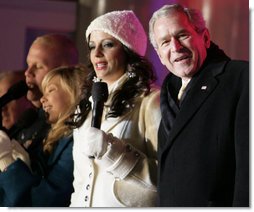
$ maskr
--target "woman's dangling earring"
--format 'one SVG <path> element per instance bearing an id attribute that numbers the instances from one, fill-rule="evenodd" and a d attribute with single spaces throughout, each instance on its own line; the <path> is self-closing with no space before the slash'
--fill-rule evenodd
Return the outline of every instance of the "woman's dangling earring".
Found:
<path id="1" fill-rule="evenodd" d="M 135 78 L 136 77 L 136 73 L 132 71 L 132 69 L 130 65 L 128 63 L 127 70 L 127 74 L 128 78 Z"/>

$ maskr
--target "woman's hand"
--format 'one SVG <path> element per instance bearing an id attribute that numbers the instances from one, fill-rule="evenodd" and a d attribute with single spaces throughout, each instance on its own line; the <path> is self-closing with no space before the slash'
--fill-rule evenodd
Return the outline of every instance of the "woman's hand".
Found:
<path id="1" fill-rule="evenodd" d="M 86 130 L 80 129 L 78 135 L 74 138 L 74 142 L 78 142 L 75 144 L 78 145 L 80 149 L 80 151 L 87 155 L 87 156 L 92 158 L 94 157 L 99 159 L 106 153 L 108 144 L 109 136 L 103 131 L 93 127 L 89 127 L 85 129 Z"/>

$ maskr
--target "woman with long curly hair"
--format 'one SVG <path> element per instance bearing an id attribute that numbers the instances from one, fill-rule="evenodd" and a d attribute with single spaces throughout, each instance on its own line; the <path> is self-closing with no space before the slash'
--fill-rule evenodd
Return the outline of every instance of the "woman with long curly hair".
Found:
<path id="1" fill-rule="evenodd" d="M 157 194 L 156 184 L 157 166 L 157 132 L 161 117 L 159 105 L 160 90 L 154 86 L 155 75 L 151 63 L 144 57 L 147 45 L 147 37 L 141 24 L 132 10 L 110 12 L 95 19 L 88 27 L 86 31 L 86 39 L 90 50 L 89 55 L 91 71 L 88 75 L 84 90 L 84 97 L 76 111 L 75 120 L 73 155 L 74 161 L 74 192 L 71 199 L 71 207 L 142 207 L 155 206 Z M 93 114 L 92 110 L 94 103 L 91 97 L 91 84 L 98 81 L 106 82 L 108 89 L 108 97 L 104 105 L 100 129 L 91 126 Z"/>

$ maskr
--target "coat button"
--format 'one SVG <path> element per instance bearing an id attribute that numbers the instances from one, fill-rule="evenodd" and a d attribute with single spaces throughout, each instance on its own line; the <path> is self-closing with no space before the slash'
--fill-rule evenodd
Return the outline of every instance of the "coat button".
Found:
<path id="1" fill-rule="evenodd" d="M 126 152 L 130 152 L 132 149 L 133 148 L 129 145 L 126 145 Z"/>
<path id="2" fill-rule="evenodd" d="M 88 196 L 85 196 L 85 201 L 88 201 Z"/>
<path id="3" fill-rule="evenodd" d="M 90 189 L 90 185 L 89 184 L 86 186 L 86 190 L 89 190 Z"/>
<path id="4" fill-rule="evenodd" d="M 140 153 L 139 152 L 135 152 L 135 156 L 138 157 L 140 156 Z"/>
<path id="5" fill-rule="evenodd" d="M 92 176 L 92 172 L 89 173 L 89 178 L 93 177 Z"/>

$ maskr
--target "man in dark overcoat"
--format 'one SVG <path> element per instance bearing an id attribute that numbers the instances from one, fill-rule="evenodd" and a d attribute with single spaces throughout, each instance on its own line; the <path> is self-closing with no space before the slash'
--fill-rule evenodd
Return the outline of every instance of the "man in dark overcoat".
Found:
<path id="1" fill-rule="evenodd" d="M 158 158 L 159 164 L 158 187 L 158 206 L 196 207 L 215 206 L 223 207 L 236 206 L 245 207 L 249 206 L 249 64 L 245 61 L 232 60 L 215 44 L 210 39 L 210 35 L 201 14 L 196 10 L 184 8 L 180 5 L 166 5 L 153 14 L 149 24 L 149 30 L 150 39 L 162 63 L 170 72 L 163 82 L 161 93 L 161 104 L 162 118 L 158 135 Z"/>

